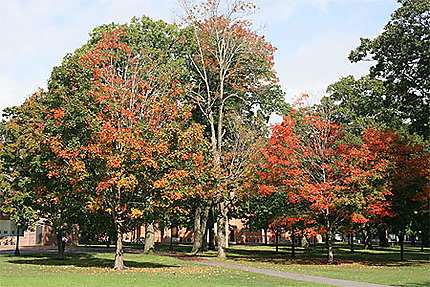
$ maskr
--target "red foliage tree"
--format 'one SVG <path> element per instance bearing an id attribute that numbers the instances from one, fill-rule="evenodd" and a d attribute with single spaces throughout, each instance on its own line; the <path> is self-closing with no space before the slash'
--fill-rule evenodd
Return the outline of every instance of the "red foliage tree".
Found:
<path id="1" fill-rule="evenodd" d="M 366 144 L 361 145 L 348 142 L 339 126 L 330 121 L 328 112 L 317 112 L 293 110 L 291 114 L 284 117 L 283 123 L 273 127 L 271 137 L 267 148 L 262 151 L 266 161 L 261 166 L 263 170 L 259 175 L 263 183 L 260 189 L 264 192 L 272 192 L 281 191 L 287 194 L 289 202 L 296 204 L 300 203 L 301 209 L 297 212 L 296 216 L 316 221 L 327 237 L 328 257 L 328 263 L 333 263 L 333 253 L 332 248 L 333 234 L 341 223 L 348 221 L 356 221 L 363 222 L 367 221 L 366 213 L 382 213 L 386 208 L 376 208 L 390 191 L 376 181 L 388 166 L 388 161 L 378 157 L 376 150 L 379 146 Z"/>

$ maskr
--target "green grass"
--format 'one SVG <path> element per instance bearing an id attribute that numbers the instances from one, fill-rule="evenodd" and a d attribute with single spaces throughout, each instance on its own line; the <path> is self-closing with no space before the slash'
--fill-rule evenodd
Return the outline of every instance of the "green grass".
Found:
<path id="1" fill-rule="evenodd" d="M 299 248 L 296 252 L 296 259 L 291 259 L 291 251 L 290 247 L 280 246 L 280 252 L 276 254 L 273 246 L 232 246 L 228 251 L 228 258 L 226 262 L 237 264 L 289 272 L 293 272 L 332 278 L 375 283 L 399 286 L 430 286 L 430 249 L 426 248 L 422 253 L 419 248 L 410 247 L 406 247 L 405 252 L 406 261 L 399 261 L 399 247 L 387 248 L 377 248 L 370 250 L 356 249 L 354 253 L 350 253 L 349 249 L 344 245 L 336 245 L 334 250 L 336 264 L 332 265 L 326 265 L 326 252 L 324 246 L 312 247 L 307 249 Z M 213 251 L 209 251 L 202 255 L 208 257 L 214 257 L 216 253 Z"/>
<path id="2" fill-rule="evenodd" d="M 116 271 L 112 270 L 114 254 L 110 253 L 91 253 L 69 254 L 66 260 L 56 259 L 56 255 L 44 254 L 39 254 L 16 257 L 14 256 L 0 255 L 0 286 L 10 287 L 65 286 L 131 286 L 135 287 L 144 286 L 328 286 L 326 285 L 290 280 L 235 270 L 226 269 L 217 267 L 204 266 L 170 257 L 138 254 L 125 254 L 125 262 L 128 267 L 125 271 Z"/>

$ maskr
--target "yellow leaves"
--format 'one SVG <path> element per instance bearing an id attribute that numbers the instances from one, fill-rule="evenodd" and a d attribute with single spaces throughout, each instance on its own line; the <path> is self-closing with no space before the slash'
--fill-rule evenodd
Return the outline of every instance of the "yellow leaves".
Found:
<path id="1" fill-rule="evenodd" d="M 131 217 L 134 218 L 142 218 L 143 216 L 143 212 L 140 210 L 135 208 L 131 208 Z"/>

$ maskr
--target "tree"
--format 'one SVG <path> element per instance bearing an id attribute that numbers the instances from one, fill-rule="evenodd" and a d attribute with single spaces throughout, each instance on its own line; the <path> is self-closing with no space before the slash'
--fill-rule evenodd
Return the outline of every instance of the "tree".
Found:
<path id="1" fill-rule="evenodd" d="M 211 149 L 211 155 L 216 175 L 216 188 L 212 199 L 215 203 L 217 214 L 217 231 L 218 257 L 225 258 L 227 204 L 228 193 L 224 183 L 228 179 L 224 175 L 223 161 L 226 140 L 225 134 L 226 108 L 233 108 L 241 117 L 252 116 L 256 109 L 260 111 L 260 115 L 269 115 L 275 108 L 276 104 L 282 105 L 282 94 L 277 86 L 275 74 L 273 70 L 273 54 L 275 49 L 260 36 L 251 29 L 250 23 L 243 20 L 243 16 L 253 10 L 255 6 L 245 1 L 234 1 L 225 5 L 219 0 L 210 0 L 199 2 L 195 5 L 192 1 L 181 1 L 186 14 L 184 22 L 194 28 L 195 51 L 188 58 L 189 66 L 191 71 L 190 86 L 187 93 L 191 102 L 197 106 L 203 122 L 207 128 Z M 196 235 L 203 233 L 195 230 Z"/>
<path id="2" fill-rule="evenodd" d="M 430 181 L 430 175 L 428 167 L 430 162 L 430 157 L 427 146 L 418 138 L 414 138 L 407 135 L 403 135 L 396 131 L 388 130 L 384 132 L 384 138 L 389 148 L 385 151 L 385 155 L 390 161 L 392 165 L 392 171 L 389 180 L 389 184 L 391 185 L 392 193 L 388 198 L 391 206 L 392 216 L 385 218 L 385 221 L 389 223 L 391 230 L 399 235 L 401 248 L 401 260 L 404 260 L 404 239 L 407 228 L 418 219 L 429 215 Z M 418 224 L 422 229 L 423 235 L 427 234 L 425 219 L 422 224 Z"/>
<path id="3" fill-rule="evenodd" d="M 356 80 L 352 75 L 341 79 L 327 88 L 328 96 L 322 99 L 322 105 L 327 109 L 332 110 L 332 120 L 343 127 L 344 131 L 359 138 L 363 130 L 371 125 L 380 129 L 389 128 L 398 129 L 403 126 L 400 116 L 399 108 L 397 104 L 384 86 L 383 81 L 366 76 Z"/>
<path id="4" fill-rule="evenodd" d="M 371 67 L 370 76 L 383 80 L 389 96 L 395 101 L 403 119 L 410 122 L 410 131 L 417 133 L 429 139 L 429 123 L 430 73 L 428 66 L 430 59 L 430 39 L 429 35 L 430 17 L 430 2 L 426 0 L 397 0 L 402 6 L 393 13 L 390 20 L 386 25 L 383 32 L 373 40 L 362 38 L 360 46 L 350 53 L 349 59 L 353 62 L 371 59 L 377 63 Z"/>
<path id="5" fill-rule="evenodd" d="M 50 148 L 50 128 L 56 125 L 56 120 L 53 115 L 57 110 L 50 110 L 46 104 L 49 99 L 46 92 L 40 91 L 29 98 L 22 106 L 7 110 L 7 120 L 5 128 L 3 147 L 1 155 L 3 166 L 3 175 L 8 181 L 9 191 L 5 192 L 5 201 L 9 203 L 12 210 L 16 199 L 22 199 L 17 202 L 22 205 L 19 210 L 35 211 L 35 216 L 42 219 L 44 223 L 52 228 L 57 237 L 58 254 L 62 259 L 64 255 L 64 250 L 61 243 L 65 232 L 69 233 L 73 232 L 73 225 L 82 206 L 79 194 L 71 192 L 70 183 L 53 177 L 48 167 L 55 157 Z"/>
<path id="6" fill-rule="evenodd" d="M 20 231 L 24 231 L 32 227 L 37 218 L 36 217 L 36 210 L 34 210 L 34 195 L 31 190 L 26 187 L 28 179 L 19 175 L 19 167 L 12 172 L 9 170 L 4 170 L 4 165 L 0 162 L 0 171 L 1 169 L 0 178 L 0 212 L 9 216 L 9 218 L 17 225 L 17 235 L 15 255 L 20 255 L 19 246 L 19 237 Z M 3 152 L 1 145 L 0 147 L 0 153 Z"/>
<path id="7" fill-rule="evenodd" d="M 122 235 L 127 230 L 130 218 L 139 218 L 144 210 L 150 208 L 157 198 L 163 196 L 180 196 L 178 189 L 167 189 L 169 181 L 177 182 L 187 177 L 191 170 L 185 170 L 186 166 L 174 164 L 180 162 L 190 162 L 190 167 L 199 166 L 200 155 L 189 153 L 191 146 L 187 148 L 183 144 L 197 143 L 199 139 L 199 126 L 186 124 L 190 116 L 188 107 L 180 103 L 181 88 L 178 81 L 178 74 L 155 61 L 144 48 L 135 54 L 121 38 L 128 35 L 126 31 L 119 29 L 105 34 L 95 46 L 82 55 L 84 68 L 91 71 L 93 77 L 90 92 L 93 102 L 97 108 L 96 112 L 87 119 L 91 136 L 87 144 L 81 147 L 78 154 L 71 155 L 69 151 L 59 148 L 57 155 L 69 163 L 70 168 L 87 170 L 91 177 L 72 179 L 79 181 L 79 185 L 93 187 L 95 191 L 87 203 L 88 207 L 94 210 L 101 209 L 110 213 L 117 232 L 115 263 L 115 269 L 124 269 Z M 85 159 L 86 163 L 82 162 L 80 158 Z"/>
<path id="8" fill-rule="evenodd" d="M 332 247 L 333 233 L 345 221 L 360 222 L 367 222 L 366 211 L 383 212 L 383 204 L 380 209 L 376 208 L 385 198 L 387 192 L 384 186 L 374 187 L 371 183 L 378 180 L 387 167 L 387 161 L 379 158 L 377 153 L 366 145 L 358 146 L 353 143 L 345 141 L 341 128 L 330 120 L 328 111 L 294 111 L 285 117 L 282 124 L 274 126 L 268 147 L 262 151 L 266 160 L 262 165 L 263 172 L 259 174 L 263 183 L 261 187 L 263 192 L 285 192 L 289 201 L 293 204 L 301 203 L 305 208 L 299 211 L 298 216 L 304 218 L 315 220 L 319 226 L 319 231 L 327 234 L 328 263 L 333 263 L 333 252 Z M 364 198 L 369 198 L 369 203 L 375 210 L 367 208 L 362 203 Z"/>

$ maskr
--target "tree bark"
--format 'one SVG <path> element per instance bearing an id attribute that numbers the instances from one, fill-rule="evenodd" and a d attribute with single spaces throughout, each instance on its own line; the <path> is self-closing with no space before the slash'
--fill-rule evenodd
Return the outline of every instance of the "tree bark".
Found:
<path id="1" fill-rule="evenodd" d="M 279 251 L 279 229 L 277 229 L 275 233 L 275 237 L 276 253 L 280 252 Z"/>
<path id="2" fill-rule="evenodd" d="M 352 232 L 350 235 L 349 233 L 350 245 L 350 252 L 353 253 L 354 253 L 354 235 Z"/>
<path id="3" fill-rule="evenodd" d="M 210 210 L 208 222 L 209 226 L 208 227 L 208 235 L 209 233 L 208 244 L 209 250 L 215 250 L 215 240 L 214 221 L 214 207 L 211 207 Z"/>
<path id="4" fill-rule="evenodd" d="M 20 256 L 19 243 L 19 227 L 17 227 L 17 231 L 16 244 L 16 248 L 14 254 L 16 256 Z"/>
<path id="5" fill-rule="evenodd" d="M 294 229 L 292 229 L 291 237 L 292 249 L 292 255 L 291 253 L 292 258 L 295 258 L 296 257 L 295 254 L 296 256 L 295 251 L 295 239 L 296 237 Z"/>
<path id="6" fill-rule="evenodd" d="M 203 246 L 204 234 L 206 230 L 207 221 L 209 213 L 210 206 L 203 206 L 203 204 L 200 204 L 196 209 L 194 221 L 194 238 L 193 245 L 191 253 L 196 254 L 201 251 Z"/>
<path id="7" fill-rule="evenodd" d="M 229 246 L 229 226 L 228 211 L 227 211 L 225 215 L 225 247 L 228 248 Z"/>
<path id="8" fill-rule="evenodd" d="M 209 248 L 208 236 L 210 231 L 209 230 L 210 227 L 208 225 L 208 224 L 207 224 L 203 237 L 202 243 L 202 247 L 201 250 L 203 251 L 207 251 Z M 208 222 L 209 224 L 209 219 L 208 218 Z"/>
<path id="9" fill-rule="evenodd" d="M 379 246 L 382 247 L 388 247 L 389 245 L 388 239 L 388 235 L 387 228 L 384 226 L 380 226 L 379 225 L 378 230 Z"/>
<path id="10" fill-rule="evenodd" d="M 64 259 L 64 248 L 62 240 L 63 235 L 62 230 L 59 230 L 55 233 L 57 233 L 57 246 L 58 254 L 59 258 Z"/>
<path id="11" fill-rule="evenodd" d="M 328 228 L 327 231 L 327 245 L 328 255 L 328 259 L 327 263 L 329 264 L 333 264 L 334 262 L 333 250 L 332 241 L 332 232 L 330 228 Z"/>
<path id="12" fill-rule="evenodd" d="M 363 229 L 363 248 L 366 250 L 371 249 L 371 231 L 370 226 L 366 224 L 364 228 Z"/>
<path id="13" fill-rule="evenodd" d="M 430 246 L 429 237 L 429 230 L 424 228 L 422 231 L 423 237 L 424 247 L 428 247 Z"/>
<path id="14" fill-rule="evenodd" d="M 421 231 L 421 252 L 424 252 L 424 236 L 425 236 L 423 231 Z"/>
<path id="15" fill-rule="evenodd" d="M 227 210 L 226 205 L 224 200 L 222 200 L 216 205 L 218 206 L 217 219 L 217 233 L 216 238 L 218 250 L 217 255 L 218 258 L 222 259 L 226 258 L 226 252 L 225 254 L 226 244 L 226 226 Z"/>
<path id="16" fill-rule="evenodd" d="M 155 236 L 154 221 L 147 223 L 145 230 L 145 237 L 144 254 L 150 254 L 154 253 Z"/>
<path id="17" fill-rule="evenodd" d="M 115 258 L 114 269 L 117 270 L 123 270 L 125 267 L 123 258 L 123 254 L 122 235 L 123 235 L 122 232 L 120 224 L 115 220 L 116 229 L 117 233 L 116 247 Z"/>
<path id="18" fill-rule="evenodd" d="M 264 245 L 268 245 L 268 233 L 267 235 L 268 231 L 267 233 L 267 228 L 265 228 L 264 231 Z"/>
<path id="19" fill-rule="evenodd" d="M 405 231 L 403 227 L 402 229 L 399 236 L 400 250 L 400 255 L 401 259 L 399 260 L 404 261 L 404 243 Z"/>
<path id="20" fill-rule="evenodd" d="M 160 240 L 162 244 L 163 242 L 163 241 L 165 233 L 165 226 L 163 226 L 165 225 L 161 226 L 161 228 L 159 227 L 160 228 L 161 238 Z M 146 243 L 146 240 L 145 241 Z"/>
<path id="21" fill-rule="evenodd" d="M 172 233 L 173 229 L 173 226 L 170 226 L 170 250 L 174 249 L 173 248 L 173 231 Z"/>

